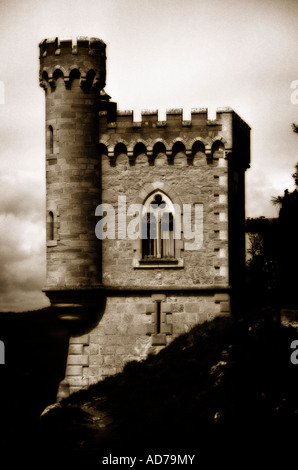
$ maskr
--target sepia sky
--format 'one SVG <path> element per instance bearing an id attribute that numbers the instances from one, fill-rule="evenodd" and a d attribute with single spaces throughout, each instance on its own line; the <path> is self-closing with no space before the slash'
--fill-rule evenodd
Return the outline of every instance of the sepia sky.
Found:
<path id="1" fill-rule="evenodd" d="M 291 122 L 298 122 L 298 105 L 291 101 L 291 83 L 298 78 L 298 0 L 26 0 L 0 0 L 0 267 L 0 311 L 17 311 L 39 308 L 49 304 L 41 292 L 45 279 L 45 170 L 44 93 L 38 83 L 38 43 L 45 38 L 87 36 L 101 38 L 107 45 L 107 92 L 118 105 L 119 110 L 133 109 L 137 121 L 142 109 L 158 109 L 160 120 L 165 118 L 166 109 L 183 108 L 185 120 L 189 118 L 191 108 L 208 107 L 210 118 L 214 118 L 216 107 L 232 107 L 251 127 L 251 167 L 246 174 L 246 213 L 248 217 L 277 217 L 277 209 L 270 203 L 271 197 L 293 189 L 292 173 L 298 158 L 298 135 L 291 132 Z"/>

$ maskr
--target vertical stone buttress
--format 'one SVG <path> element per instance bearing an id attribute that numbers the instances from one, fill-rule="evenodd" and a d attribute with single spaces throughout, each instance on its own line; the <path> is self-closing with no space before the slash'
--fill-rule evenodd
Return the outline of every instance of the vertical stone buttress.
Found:
<path id="1" fill-rule="evenodd" d="M 90 290 L 99 288 L 101 284 L 101 249 L 100 242 L 95 235 L 95 208 L 100 202 L 101 195 L 100 174 L 100 159 L 98 149 L 99 133 L 98 118 L 100 103 L 100 92 L 105 85 L 106 69 L 106 44 L 99 39 L 78 38 L 75 46 L 71 40 L 56 40 L 45 40 L 40 43 L 40 86 L 45 89 L 46 111 L 46 183 L 47 227 L 47 277 L 45 291 L 53 304 L 69 304 L 83 301 L 81 296 L 90 301 Z"/>

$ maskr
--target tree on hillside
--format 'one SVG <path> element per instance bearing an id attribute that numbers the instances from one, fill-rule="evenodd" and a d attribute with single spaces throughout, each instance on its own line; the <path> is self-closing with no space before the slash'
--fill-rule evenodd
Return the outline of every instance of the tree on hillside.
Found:
<path id="1" fill-rule="evenodd" d="M 248 290 L 251 301 L 255 304 L 268 306 L 272 304 L 272 294 L 273 281 L 276 276 L 271 268 L 276 267 L 276 219 L 268 219 L 263 216 L 258 218 L 248 218 L 246 221 L 246 229 L 248 245 L 247 250 L 248 257 L 246 275 L 246 286 Z"/>
<path id="2" fill-rule="evenodd" d="M 263 254 L 264 246 L 264 238 L 262 234 L 255 232 L 248 232 L 249 248 L 248 247 L 247 252 L 251 257 L 251 259 L 255 259 L 256 256 L 260 256 Z"/>
<path id="3" fill-rule="evenodd" d="M 295 188 L 293 191 L 285 190 L 283 195 L 279 195 L 272 198 L 271 202 L 275 205 L 279 206 L 279 214 L 277 219 L 265 219 L 263 216 L 256 219 L 247 219 L 246 224 L 246 231 L 249 245 L 247 251 L 250 256 L 247 263 L 247 288 L 250 294 L 258 301 L 269 303 L 277 310 L 281 307 L 290 307 L 298 308 L 298 297 L 296 293 L 298 284 L 298 252 L 297 248 L 298 230 L 298 163 L 296 163 L 294 173 L 292 174 L 295 184 Z M 298 133 L 298 125 L 292 124 L 293 132 Z"/>
<path id="4" fill-rule="evenodd" d="M 282 301 L 284 305 L 293 306 L 298 307 L 298 302 L 296 292 L 298 281 L 298 273 L 297 269 L 298 261 L 297 238 L 298 234 L 298 163 L 296 163 L 294 172 L 292 175 L 295 185 L 294 191 L 285 190 L 283 196 L 278 196 L 271 199 L 272 203 L 280 206 L 278 221 L 278 245 L 276 248 L 279 272 L 280 272 L 280 286 Z M 298 133 L 298 125 L 292 123 L 292 129 L 294 133 Z"/>
<path id="5" fill-rule="evenodd" d="M 277 206 L 281 206 L 283 201 L 283 196 L 274 196 L 276 197 L 272 197 L 271 200 L 272 204 Z"/>
<path id="6" fill-rule="evenodd" d="M 291 176 L 294 178 L 296 189 L 298 186 L 298 163 L 296 163 L 295 168 L 295 173 Z"/>

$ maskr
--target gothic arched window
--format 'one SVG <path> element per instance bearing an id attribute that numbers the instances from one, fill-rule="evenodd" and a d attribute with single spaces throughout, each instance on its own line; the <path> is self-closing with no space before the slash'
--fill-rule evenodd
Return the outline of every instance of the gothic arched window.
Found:
<path id="1" fill-rule="evenodd" d="M 156 191 L 147 198 L 144 205 L 142 217 L 142 258 L 144 261 L 157 260 L 173 260 L 175 256 L 174 219 L 174 207 L 170 199 L 163 193 L 159 191 Z"/>
<path id="2" fill-rule="evenodd" d="M 47 237 L 48 241 L 53 241 L 55 237 L 54 236 L 54 215 L 52 211 L 50 211 L 48 212 L 47 221 Z"/>
<path id="3" fill-rule="evenodd" d="M 59 238 L 58 229 L 59 223 L 58 221 L 59 215 L 56 210 L 50 210 L 47 212 L 46 225 L 46 230 L 47 246 L 50 247 L 57 246 Z"/>

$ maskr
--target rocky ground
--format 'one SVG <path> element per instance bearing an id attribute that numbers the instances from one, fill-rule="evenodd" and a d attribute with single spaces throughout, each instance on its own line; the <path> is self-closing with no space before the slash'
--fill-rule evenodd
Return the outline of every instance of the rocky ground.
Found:
<path id="1" fill-rule="evenodd" d="M 298 365 L 292 364 L 290 357 L 292 353 L 291 343 L 298 338 L 297 329 L 290 326 L 284 326 L 273 320 L 269 312 L 240 319 L 218 318 L 211 322 L 196 326 L 193 330 L 177 339 L 157 355 L 152 355 L 142 362 L 131 362 L 125 367 L 124 371 L 45 409 L 42 414 L 22 413 L 22 406 L 18 417 L 12 414 L 14 422 L 2 436 L 2 446 L 12 454 L 16 448 L 22 448 L 21 454 L 32 458 L 38 455 L 61 459 L 63 455 L 68 463 L 73 459 L 77 462 L 96 462 L 100 464 L 106 455 L 189 454 L 196 455 L 197 462 L 204 468 L 203 462 L 213 463 L 234 462 L 241 468 L 248 460 L 267 463 L 281 456 L 283 461 L 294 458 L 298 431 Z M 14 406 L 8 399 L 8 408 Z"/>

